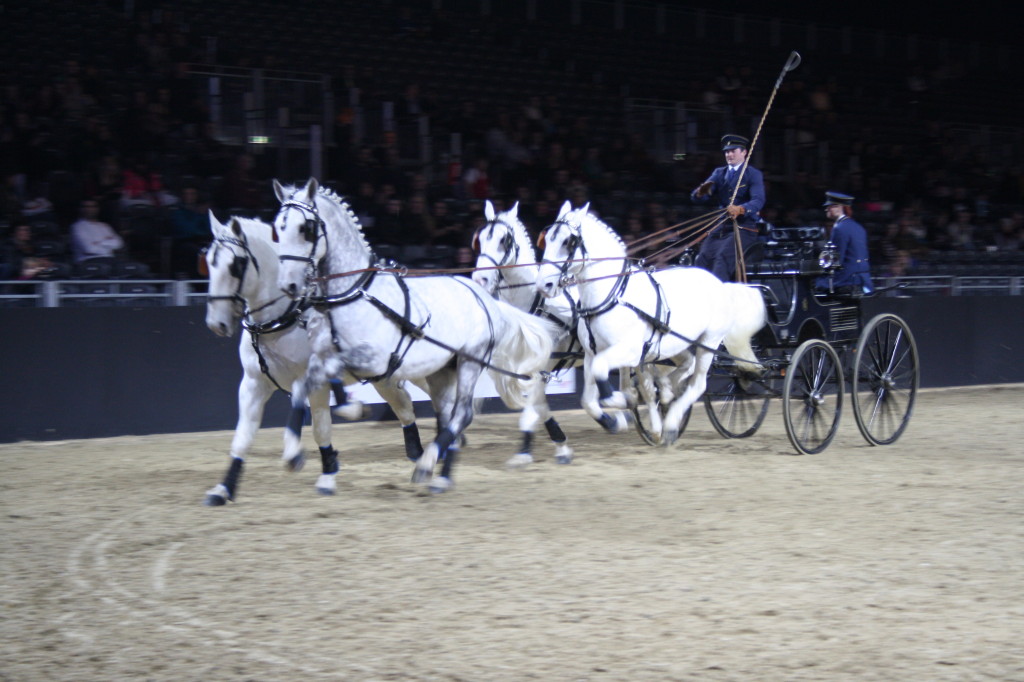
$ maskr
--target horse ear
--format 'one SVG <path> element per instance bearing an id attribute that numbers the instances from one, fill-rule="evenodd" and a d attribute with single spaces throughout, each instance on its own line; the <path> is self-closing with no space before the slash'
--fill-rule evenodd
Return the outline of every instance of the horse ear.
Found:
<path id="1" fill-rule="evenodd" d="M 582 207 L 581 212 L 585 215 L 589 213 L 590 202 L 588 202 Z"/>
<path id="2" fill-rule="evenodd" d="M 485 218 L 489 221 L 494 221 L 496 216 L 493 204 L 490 200 L 485 200 L 484 209 Z"/>
<path id="3" fill-rule="evenodd" d="M 312 203 L 314 197 L 315 197 L 319 187 L 319 184 L 315 177 L 310 177 L 305 187 L 305 191 L 308 198 L 311 203 Z"/>
<path id="4" fill-rule="evenodd" d="M 566 214 L 572 210 L 571 202 L 567 199 L 562 206 L 559 212 L 558 217 L 559 220 L 563 218 Z"/>
<path id="5" fill-rule="evenodd" d="M 546 234 L 547 230 L 542 230 L 539 235 L 537 241 L 537 246 L 539 250 L 543 253 L 546 247 Z"/>
<path id="6" fill-rule="evenodd" d="M 479 238 L 482 227 L 476 230 L 473 235 L 471 243 L 471 247 L 474 253 L 479 253 L 480 249 L 480 245 Z"/>
<path id="7" fill-rule="evenodd" d="M 513 218 L 518 218 L 518 211 L 519 203 L 517 200 L 513 205 L 508 211 Z"/>
<path id="8" fill-rule="evenodd" d="M 277 198 L 279 202 L 283 203 L 287 198 L 283 187 L 275 177 L 272 182 L 274 191 Z"/>
<path id="9" fill-rule="evenodd" d="M 215 235 L 218 233 L 223 231 L 224 226 L 220 223 L 211 209 L 208 209 L 208 218 L 211 229 L 211 232 Z"/>

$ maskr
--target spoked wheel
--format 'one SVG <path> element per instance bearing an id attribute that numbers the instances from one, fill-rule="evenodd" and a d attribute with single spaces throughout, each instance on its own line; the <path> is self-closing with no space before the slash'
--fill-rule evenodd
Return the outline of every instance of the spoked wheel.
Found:
<path id="1" fill-rule="evenodd" d="M 708 387 L 703 397 L 707 414 L 712 425 L 720 435 L 726 438 L 746 438 L 756 433 L 766 418 L 771 397 L 778 394 L 777 389 L 773 389 L 772 382 L 778 379 L 777 369 L 766 363 L 766 376 L 761 379 L 748 379 L 736 376 L 734 366 L 725 367 L 725 373 L 716 373 L 714 368 L 708 377 Z"/>
<path id="2" fill-rule="evenodd" d="M 831 345 L 818 339 L 811 339 L 800 345 L 793 353 L 783 386 L 783 407 L 785 428 L 792 444 L 800 454 L 816 454 L 827 448 L 836 434 L 840 419 L 844 388 L 843 372 L 838 355 Z"/>
<path id="3" fill-rule="evenodd" d="M 642 439 L 649 445 L 658 446 L 663 444 L 661 433 L 667 408 L 660 400 L 660 393 L 656 383 L 648 373 L 640 373 L 631 368 L 629 378 L 636 395 L 636 399 L 631 409 L 634 419 L 635 428 Z M 691 408 L 684 415 L 679 428 L 680 435 L 684 432 L 688 424 L 692 410 Z M 656 403 L 658 411 L 657 415 L 652 415 L 648 405 L 652 402 Z"/>
<path id="4" fill-rule="evenodd" d="M 855 419 L 864 438 L 872 445 L 886 445 L 895 442 L 902 434 L 910 420 L 919 383 L 918 352 L 914 338 L 905 322 L 894 314 L 879 314 L 865 326 L 858 341 L 851 389 Z"/>

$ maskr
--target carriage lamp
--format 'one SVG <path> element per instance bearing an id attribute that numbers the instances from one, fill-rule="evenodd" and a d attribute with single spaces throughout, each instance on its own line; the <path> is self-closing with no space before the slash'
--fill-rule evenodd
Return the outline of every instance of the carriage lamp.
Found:
<path id="1" fill-rule="evenodd" d="M 829 240 L 824 246 L 818 257 L 818 264 L 825 271 L 830 272 L 838 269 L 839 265 L 838 250 L 834 243 Z"/>

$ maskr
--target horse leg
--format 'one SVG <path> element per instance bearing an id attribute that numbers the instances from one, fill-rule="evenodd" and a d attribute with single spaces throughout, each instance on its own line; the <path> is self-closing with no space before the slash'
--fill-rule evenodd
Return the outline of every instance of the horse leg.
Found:
<path id="1" fill-rule="evenodd" d="M 543 383 L 538 381 L 532 386 L 530 398 L 520 414 L 519 425 L 522 436 L 522 444 L 520 451 L 507 460 L 505 466 L 512 468 L 524 467 L 533 463 L 532 448 L 533 436 L 537 424 L 546 417 L 545 413 L 547 409 L 546 401 L 543 391 Z"/>
<path id="2" fill-rule="evenodd" d="M 412 478 L 412 483 L 422 483 L 428 481 L 433 475 L 434 468 L 442 453 L 437 444 L 450 421 L 452 407 L 455 401 L 456 375 L 450 368 L 444 368 L 426 378 L 427 392 L 430 397 L 436 415 L 437 431 L 434 441 L 427 445 L 416 462 Z M 446 443 L 443 451 L 447 451 L 448 447 L 454 439 Z"/>
<path id="3" fill-rule="evenodd" d="M 352 421 L 360 419 L 364 416 L 364 406 L 362 402 L 351 400 L 345 390 L 344 382 L 337 378 L 332 378 L 329 380 L 331 391 L 335 398 L 335 405 L 330 411 L 335 415 L 340 417 L 348 421 Z"/>
<path id="4" fill-rule="evenodd" d="M 205 506 L 223 506 L 228 501 L 234 500 L 244 465 L 244 458 L 248 454 L 256 432 L 260 426 L 266 402 L 275 389 L 262 375 L 254 376 L 246 374 L 240 383 L 238 394 L 239 415 L 230 450 L 231 460 L 227 471 L 221 482 L 206 492 Z"/>
<path id="5" fill-rule="evenodd" d="M 695 355 L 692 371 L 687 377 L 684 383 L 685 387 L 678 398 L 672 402 L 664 419 L 663 436 L 662 445 L 666 447 L 674 443 L 678 438 L 683 417 L 696 401 L 704 392 L 706 388 L 707 375 L 714 357 L 713 353 L 698 348 Z"/>
<path id="6" fill-rule="evenodd" d="M 317 492 L 324 495 L 334 495 L 336 490 L 336 476 L 339 470 L 338 453 L 331 443 L 332 422 L 331 417 L 332 411 L 329 404 L 329 395 L 327 390 L 321 389 L 309 395 L 312 424 L 314 437 L 318 445 L 321 458 L 322 472 L 316 483 Z"/>
<path id="7" fill-rule="evenodd" d="M 623 433 L 628 427 L 628 421 L 623 411 L 615 411 L 610 413 L 603 410 L 598 399 L 598 388 L 593 378 L 592 371 L 592 354 L 586 354 L 583 365 L 584 383 L 581 395 L 581 406 L 587 413 L 591 417 L 608 432 L 612 434 Z"/>
<path id="8" fill-rule="evenodd" d="M 433 392 L 445 398 L 437 403 L 439 423 L 444 425 L 439 430 L 434 441 L 428 445 L 417 464 L 413 477 L 413 482 L 424 482 L 430 480 L 430 491 L 436 493 L 446 492 L 452 485 L 452 472 L 458 451 L 449 448 L 470 424 L 473 417 L 473 392 L 483 368 L 479 364 L 464 360 L 459 362 L 454 374 L 449 370 L 445 372 L 448 376 L 440 382 L 442 390 Z M 441 453 L 445 453 L 441 474 L 431 480 L 432 471 Z M 447 423 L 443 422 L 443 415 L 449 414 L 448 404 L 452 405 Z M 435 386 L 434 375 L 431 379 L 431 387 Z M 448 396 L 454 397 L 449 404 Z"/>
<path id="9" fill-rule="evenodd" d="M 598 389 L 600 406 L 623 410 L 629 407 L 626 397 L 622 392 L 614 389 L 609 379 L 611 368 L 626 368 L 640 365 L 640 354 L 626 344 L 615 344 L 594 355 L 592 365 L 593 377 Z"/>
<path id="10" fill-rule="evenodd" d="M 414 405 L 408 392 L 394 381 L 388 380 L 374 384 L 375 389 L 394 411 L 402 426 L 403 437 L 406 456 L 410 461 L 416 462 L 424 451 L 421 442 L 415 415 Z"/>
<path id="11" fill-rule="evenodd" d="M 470 424 L 474 416 L 474 391 L 483 370 L 482 366 L 469 362 L 460 362 L 458 366 L 456 396 L 451 418 L 446 427 L 438 433 L 439 452 L 446 452 L 440 476 L 431 481 L 430 488 L 431 493 L 445 493 L 452 487 L 452 472 L 459 449 L 451 447 Z"/>
<path id="12" fill-rule="evenodd" d="M 546 395 L 542 393 L 543 400 L 539 403 L 541 408 L 539 419 L 543 420 L 545 428 L 556 450 L 555 455 L 555 459 L 556 463 L 566 465 L 572 462 L 574 453 L 572 447 L 568 444 L 567 439 L 556 419 L 551 415 L 551 411 L 546 398 Z"/>
<path id="13" fill-rule="evenodd" d="M 301 432 L 307 410 L 306 405 L 307 398 L 321 389 L 328 380 L 322 363 L 318 355 L 314 354 L 310 358 L 305 376 L 297 379 L 291 385 L 291 409 L 284 433 L 284 450 L 281 458 L 286 468 L 292 472 L 298 472 L 305 466 L 305 455 L 301 442 Z"/>

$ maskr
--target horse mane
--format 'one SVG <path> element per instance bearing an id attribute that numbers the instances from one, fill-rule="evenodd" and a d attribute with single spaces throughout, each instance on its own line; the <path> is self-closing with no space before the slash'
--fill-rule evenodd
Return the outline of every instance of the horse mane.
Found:
<path id="1" fill-rule="evenodd" d="M 326 186 L 318 185 L 317 197 L 321 197 L 328 201 L 345 218 L 352 224 L 355 233 L 364 247 L 368 250 L 372 252 L 372 248 L 366 240 L 362 225 L 348 203 L 342 197 Z M 293 197 L 299 190 L 305 188 L 290 184 L 282 184 L 281 187 L 289 197 Z"/>
<path id="2" fill-rule="evenodd" d="M 588 211 L 583 214 L 583 219 L 580 220 L 581 229 L 585 222 L 591 223 L 604 229 L 605 233 L 614 240 L 614 243 L 621 247 L 624 253 L 628 253 L 628 249 L 621 237 L 613 228 L 602 220 L 596 215 Z M 575 212 L 579 212 L 583 209 L 575 209 Z"/>
<path id="3" fill-rule="evenodd" d="M 515 239 L 521 250 L 525 248 L 536 263 L 537 255 L 534 245 L 533 240 L 522 221 L 516 216 L 510 220 L 508 215 L 509 211 L 505 211 L 497 216 L 504 222 L 512 227 L 513 232 Z"/>
<path id="4" fill-rule="evenodd" d="M 330 201 L 333 206 L 345 216 L 355 229 L 355 232 L 363 246 L 369 251 L 373 250 L 366 240 L 364 231 L 360 221 L 347 202 L 333 190 L 323 185 L 319 185 L 317 195 Z"/>

